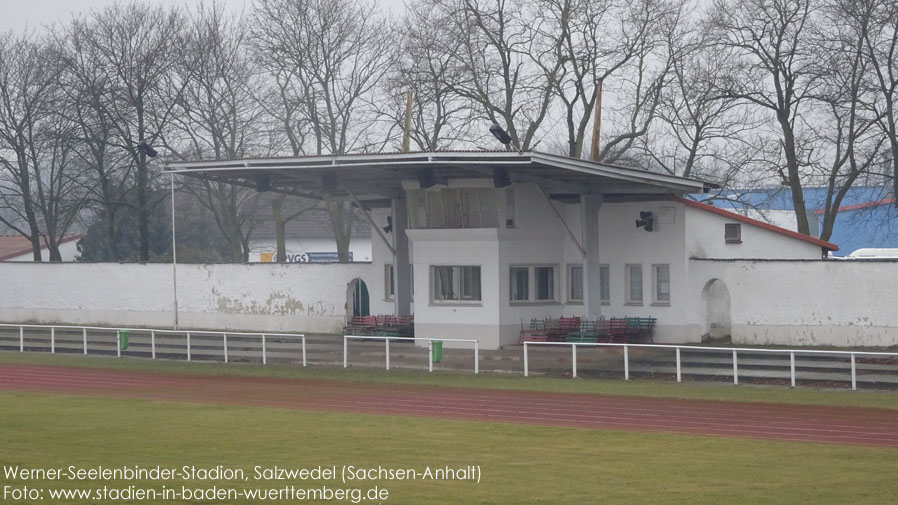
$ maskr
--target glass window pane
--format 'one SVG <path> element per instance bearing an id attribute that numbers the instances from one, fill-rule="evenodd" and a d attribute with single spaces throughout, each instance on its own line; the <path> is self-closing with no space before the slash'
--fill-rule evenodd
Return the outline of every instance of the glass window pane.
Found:
<path id="1" fill-rule="evenodd" d="M 412 229 L 427 227 L 425 199 L 425 192 L 421 190 L 406 190 L 408 219 L 408 227 Z"/>
<path id="2" fill-rule="evenodd" d="M 481 300 L 481 292 L 480 267 L 475 267 L 468 266 L 464 267 L 458 267 L 461 271 L 462 296 L 461 298 L 465 300 Z"/>
<path id="3" fill-rule="evenodd" d="M 600 265 L 600 302 L 610 302 L 610 270 L 608 265 Z"/>
<path id="4" fill-rule="evenodd" d="M 656 297 L 657 301 L 666 302 L 670 302 L 670 284 L 669 265 L 656 265 L 655 269 L 656 275 Z"/>
<path id="5" fill-rule="evenodd" d="M 538 300 L 554 300 L 554 267 L 534 267 L 535 287 L 535 298 Z"/>
<path id="6" fill-rule="evenodd" d="M 639 265 L 628 265 L 629 277 L 629 301 L 634 302 L 640 302 L 643 300 L 642 285 L 642 267 Z"/>
<path id="7" fill-rule="evenodd" d="M 569 271 L 569 299 L 576 301 L 583 300 L 583 267 L 579 265 L 571 265 Z"/>
<path id="8" fill-rule="evenodd" d="M 434 288 L 433 297 L 436 300 L 453 300 L 453 288 L 452 284 L 453 276 L 453 268 L 448 266 L 437 266 L 432 267 L 433 275 L 433 284 Z"/>
<path id="9" fill-rule="evenodd" d="M 499 219 L 497 190 L 493 189 L 479 189 L 479 195 L 481 218 L 482 222 L 481 226 L 485 228 L 497 228 Z"/>
<path id="10" fill-rule="evenodd" d="M 510 301 L 525 301 L 529 299 L 529 269 L 526 267 L 510 267 Z"/>
<path id="11" fill-rule="evenodd" d="M 442 191 L 443 209 L 445 216 L 445 228 L 463 228 L 463 216 L 460 190 L 456 189 L 446 189 Z"/>

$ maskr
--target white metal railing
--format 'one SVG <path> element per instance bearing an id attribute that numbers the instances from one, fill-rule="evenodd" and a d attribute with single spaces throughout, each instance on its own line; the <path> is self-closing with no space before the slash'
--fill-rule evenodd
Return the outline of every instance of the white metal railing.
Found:
<path id="1" fill-rule="evenodd" d="M 343 335 L 343 367 L 348 368 L 348 342 L 350 339 L 381 340 L 385 341 L 385 369 L 390 370 L 390 340 L 412 341 L 410 342 L 424 341 L 428 341 L 428 368 L 429 372 L 433 372 L 433 341 L 448 342 L 452 342 L 473 343 L 474 359 L 474 373 L 479 375 L 479 340 L 469 339 L 447 339 L 380 336 L 348 335 Z"/>
<path id="2" fill-rule="evenodd" d="M 299 338 L 301 342 L 302 366 L 307 367 L 306 338 L 304 334 L 279 333 L 267 332 L 263 333 L 251 332 L 192 330 L 174 330 L 147 328 L 135 328 L 59 325 L 6 324 L 0 323 L 0 328 L 19 328 L 19 351 L 24 353 L 25 347 L 24 329 L 50 329 L 50 350 L 51 354 L 56 354 L 56 330 L 81 330 L 83 354 L 88 356 L 88 330 L 99 331 L 115 332 L 116 355 L 121 358 L 122 352 L 122 331 L 149 334 L 150 338 L 151 358 L 156 360 L 157 348 L 156 334 L 185 335 L 186 353 L 187 362 L 192 360 L 191 336 L 201 335 L 206 336 L 221 336 L 223 357 L 225 364 L 229 362 L 228 336 L 253 337 L 261 337 L 261 356 L 263 364 L 267 364 L 268 352 L 267 337 Z"/>
<path id="3" fill-rule="evenodd" d="M 571 346 L 572 356 L 572 377 L 577 377 L 577 347 L 619 347 L 623 348 L 624 370 L 624 380 L 629 380 L 629 347 L 640 348 L 674 349 L 676 358 L 676 382 L 682 382 L 681 349 L 701 351 L 719 351 L 732 352 L 733 382 L 737 386 L 739 382 L 738 359 L 738 352 L 782 354 L 788 353 L 790 357 L 790 371 L 791 387 L 796 387 L 796 378 L 795 355 L 837 355 L 850 357 L 851 385 L 852 390 L 857 390 L 857 377 L 856 356 L 898 357 L 898 353 L 865 351 L 856 351 L 789 349 L 744 348 L 722 347 L 711 347 L 676 345 L 653 344 L 595 343 L 524 341 L 523 347 L 524 377 L 529 376 L 529 360 L 528 345 L 559 346 Z"/>

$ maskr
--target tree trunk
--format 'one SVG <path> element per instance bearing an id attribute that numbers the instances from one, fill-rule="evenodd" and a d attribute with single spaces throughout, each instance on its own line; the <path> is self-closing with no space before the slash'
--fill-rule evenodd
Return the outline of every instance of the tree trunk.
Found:
<path id="1" fill-rule="evenodd" d="M 795 145 L 794 132 L 787 118 L 780 117 L 780 124 L 782 128 L 784 141 L 783 146 L 787 163 L 788 183 L 790 187 L 794 209 L 796 217 L 798 232 L 810 236 L 810 232 L 805 203 L 803 195 L 803 190 L 800 179 L 799 168 Z"/>

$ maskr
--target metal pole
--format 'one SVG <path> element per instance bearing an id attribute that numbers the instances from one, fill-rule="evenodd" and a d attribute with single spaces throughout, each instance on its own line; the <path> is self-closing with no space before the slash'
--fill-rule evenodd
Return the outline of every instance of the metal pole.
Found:
<path id="1" fill-rule="evenodd" d="M 155 335 L 155 331 L 151 331 L 151 353 L 152 359 L 156 359 L 156 346 Z"/>
<path id="2" fill-rule="evenodd" d="M 304 334 L 301 338 L 302 340 L 302 359 L 303 367 L 307 367 L 306 343 L 306 338 Z"/>
<path id="3" fill-rule="evenodd" d="M 55 327 L 51 327 L 51 354 L 55 354 Z"/>
<path id="4" fill-rule="evenodd" d="M 263 365 L 267 365 L 267 352 L 266 339 L 266 335 L 262 333 L 262 361 Z"/>
<path id="5" fill-rule="evenodd" d="M 676 349 L 676 379 L 678 383 L 681 382 L 681 350 L 678 346 Z"/>
<path id="6" fill-rule="evenodd" d="M 428 349 L 429 367 L 429 372 L 433 372 L 433 349 L 432 340 L 429 340 L 428 343 L 429 351 Z"/>
<path id="7" fill-rule="evenodd" d="M 475 341 L 474 344 L 474 371 L 475 375 L 480 373 L 479 372 L 479 342 Z"/>
<path id="8" fill-rule="evenodd" d="M 121 358 L 121 330 L 116 330 L 116 345 L 117 357 Z"/>
<path id="9" fill-rule="evenodd" d="M 738 374 L 737 357 L 737 353 L 736 349 L 733 349 L 733 376 L 734 384 L 738 386 Z"/>
<path id="10" fill-rule="evenodd" d="M 172 230 L 172 270 L 173 292 L 173 329 L 177 331 L 179 327 L 178 314 L 177 291 L 177 278 L 176 267 L 177 263 L 176 250 L 176 230 L 175 207 L 175 190 L 174 173 L 171 173 L 171 208 Z"/>
<path id="11" fill-rule="evenodd" d="M 385 343 L 386 363 L 386 370 L 389 371 L 390 369 L 390 343 L 389 339 L 384 339 Z"/>
<path id="12" fill-rule="evenodd" d="M 624 345 L 623 349 L 624 351 L 624 370 L 625 380 L 629 380 L 630 377 L 629 372 L 629 370 L 628 345 Z"/>
<path id="13" fill-rule="evenodd" d="M 524 376 L 527 377 L 529 376 L 528 350 L 528 343 L 525 341 L 523 344 L 523 352 L 524 372 Z"/>
<path id="14" fill-rule="evenodd" d="M 346 368 L 348 367 L 348 340 L 346 336 L 344 334 L 343 359 L 343 367 Z"/>
<path id="15" fill-rule="evenodd" d="M 851 352 L 850 356 L 851 362 L 851 378 L 852 390 L 857 390 L 856 377 L 856 365 L 855 354 Z"/>
<path id="16" fill-rule="evenodd" d="M 87 330 L 86 328 L 82 328 L 83 344 L 83 354 L 86 356 L 88 354 L 87 343 Z"/>
<path id="17" fill-rule="evenodd" d="M 190 362 L 191 360 L 191 343 L 190 332 L 186 332 L 187 357 L 187 361 Z"/>
<path id="18" fill-rule="evenodd" d="M 24 327 L 20 326 L 19 338 L 20 348 L 20 352 L 24 352 Z"/>
<path id="19" fill-rule="evenodd" d="M 791 387 L 794 388 L 796 387 L 795 360 L 795 353 L 790 351 L 790 369 Z"/>
<path id="20" fill-rule="evenodd" d="M 228 364 L 228 350 L 227 335 L 226 333 L 222 333 L 223 339 L 223 344 L 224 362 Z"/>
<path id="21" fill-rule="evenodd" d="M 572 378 L 576 378 L 577 376 L 577 358 L 576 343 L 572 343 Z"/>

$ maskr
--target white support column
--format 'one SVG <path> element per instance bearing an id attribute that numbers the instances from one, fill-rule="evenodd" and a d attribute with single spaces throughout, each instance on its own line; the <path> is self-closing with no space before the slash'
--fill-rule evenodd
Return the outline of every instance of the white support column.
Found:
<path id="1" fill-rule="evenodd" d="M 304 334 L 301 338 L 302 344 L 302 363 L 303 367 L 307 367 L 307 363 L 306 342 L 306 338 Z"/>
<path id="2" fill-rule="evenodd" d="M 151 331 L 151 357 L 152 359 L 156 359 L 156 344 L 155 331 Z"/>
<path id="3" fill-rule="evenodd" d="M 51 327 L 51 354 L 55 354 L 55 327 Z"/>
<path id="4" fill-rule="evenodd" d="M 227 333 L 222 333 L 223 343 L 223 350 L 224 362 L 227 363 L 229 362 L 228 351 Z"/>
<path id="5" fill-rule="evenodd" d="M 191 336 L 190 332 L 186 332 L 186 341 L 187 361 L 190 362 L 191 360 Z"/>
<path id="6" fill-rule="evenodd" d="M 525 341 L 523 344 L 523 354 L 524 372 L 524 376 L 527 377 L 529 376 L 529 372 L 528 349 L 528 343 Z"/>
<path id="7" fill-rule="evenodd" d="M 385 354 L 386 352 L 385 360 L 386 360 L 385 364 L 385 368 L 388 372 L 390 369 L 390 341 L 389 339 L 385 339 Z"/>
<path id="8" fill-rule="evenodd" d="M 601 291 L 599 245 L 599 221 L 598 216 L 603 197 L 598 194 L 582 194 L 580 206 L 581 210 L 582 244 L 585 253 L 583 261 L 583 295 L 584 317 L 588 319 L 596 319 L 600 317 L 601 311 Z"/>
<path id="9" fill-rule="evenodd" d="M 86 356 L 88 353 L 87 338 L 87 330 L 86 328 L 82 328 L 83 346 L 83 354 Z"/>
<path id="10" fill-rule="evenodd" d="M 577 348 L 576 343 L 572 343 L 572 378 L 576 378 L 577 376 Z"/>
<path id="11" fill-rule="evenodd" d="M 402 199 L 392 199 L 392 234 L 394 254 L 393 259 L 394 303 L 394 316 L 411 316 L 411 290 L 410 271 L 409 242 L 406 234 L 407 220 L 406 200 Z"/>
<path id="12" fill-rule="evenodd" d="M 20 325 L 19 330 L 19 348 L 20 352 L 24 352 L 24 327 Z"/>

